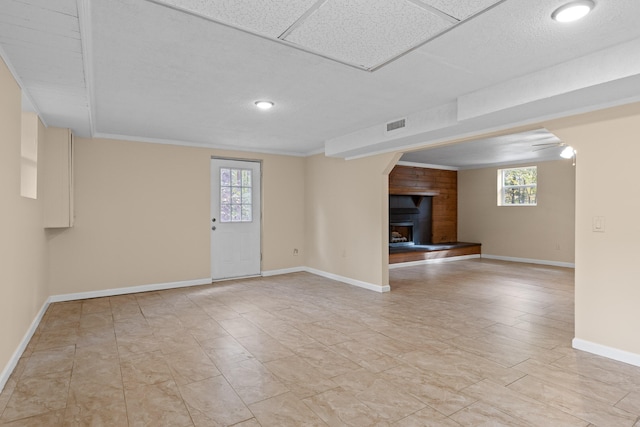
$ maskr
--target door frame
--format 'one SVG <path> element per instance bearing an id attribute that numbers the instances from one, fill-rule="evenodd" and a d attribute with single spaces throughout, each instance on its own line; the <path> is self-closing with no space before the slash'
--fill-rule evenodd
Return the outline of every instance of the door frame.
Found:
<path id="1" fill-rule="evenodd" d="M 211 155 L 209 161 L 209 223 L 209 243 L 210 252 L 209 256 L 210 274 L 212 282 L 240 279 L 244 277 L 258 277 L 262 276 L 263 266 L 263 186 L 263 180 L 264 176 L 263 169 L 264 162 L 263 159 L 256 159 L 236 157 L 220 156 Z M 260 266 L 260 270 L 258 274 L 254 275 L 214 279 L 213 275 L 212 252 L 212 241 L 213 235 L 211 231 L 211 214 L 212 216 L 211 207 L 212 199 L 214 196 L 212 185 L 212 172 L 213 174 L 212 160 L 246 162 L 257 163 L 259 167 L 260 184 L 258 194 L 260 201 L 260 207 L 258 223 L 259 229 L 259 244 Z M 219 189 L 215 189 L 215 191 L 219 191 Z"/>

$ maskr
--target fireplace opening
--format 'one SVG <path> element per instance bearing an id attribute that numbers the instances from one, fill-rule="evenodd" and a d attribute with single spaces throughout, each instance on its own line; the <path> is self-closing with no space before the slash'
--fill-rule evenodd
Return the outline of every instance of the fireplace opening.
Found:
<path id="1" fill-rule="evenodd" d="M 415 244 L 414 239 L 414 226 L 413 222 L 397 222 L 393 223 L 390 223 L 390 235 L 389 240 L 390 246 L 406 246 Z"/>
<path id="2" fill-rule="evenodd" d="M 432 243 L 432 196 L 405 195 L 389 195 L 389 246 L 394 247 L 428 245 Z"/>

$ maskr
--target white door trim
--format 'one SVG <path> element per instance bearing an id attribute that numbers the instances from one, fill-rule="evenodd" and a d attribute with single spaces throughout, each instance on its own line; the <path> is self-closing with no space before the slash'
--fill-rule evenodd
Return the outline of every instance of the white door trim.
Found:
<path id="1" fill-rule="evenodd" d="M 262 179 L 262 160 L 210 156 L 210 172 L 211 176 L 210 195 L 211 208 L 210 213 L 210 260 L 212 281 L 227 280 L 261 275 L 262 267 L 262 194 L 263 190 Z M 221 223 L 219 216 L 220 198 L 220 169 L 223 165 L 233 168 L 249 168 L 253 170 L 252 193 L 252 219 L 251 223 L 233 222 Z M 221 249 L 217 244 L 225 245 L 225 238 L 227 244 L 237 245 L 236 252 Z M 241 239 L 231 239 L 232 233 L 229 229 L 242 229 Z M 249 254 L 241 260 L 237 257 L 231 259 L 231 254 Z M 229 257 L 231 261 L 227 262 L 222 261 L 223 257 Z M 219 231 L 220 240 L 216 240 L 216 231 Z M 241 247 L 245 248 L 239 253 Z M 217 219 L 213 223 L 213 218 Z"/>

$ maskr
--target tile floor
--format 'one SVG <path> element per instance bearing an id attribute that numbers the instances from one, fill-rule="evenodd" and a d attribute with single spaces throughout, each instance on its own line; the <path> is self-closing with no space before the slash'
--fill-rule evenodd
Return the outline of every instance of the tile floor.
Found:
<path id="1" fill-rule="evenodd" d="M 391 270 L 392 293 L 378 294 L 304 273 L 221 283 L 214 285 L 52 304 L 0 397 L 0 426 L 390 426 L 640 426 L 640 369 L 575 350 L 569 346 L 573 335 L 573 270 L 476 259 Z"/>

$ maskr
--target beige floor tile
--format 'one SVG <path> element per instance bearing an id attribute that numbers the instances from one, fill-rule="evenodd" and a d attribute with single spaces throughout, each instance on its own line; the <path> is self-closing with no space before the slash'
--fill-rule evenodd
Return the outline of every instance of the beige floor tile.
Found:
<path id="1" fill-rule="evenodd" d="M 636 415 L 640 418 L 640 392 L 630 392 L 628 395 L 615 404 L 616 407 L 627 411 Z"/>
<path id="2" fill-rule="evenodd" d="M 220 375 L 220 372 L 215 365 L 201 348 L 194 348 L 189 350 L 170 353 L 164 356 L 165 360 L 169 367 L 175 381 L 179 386 L 203 380 Z"/>
<path id="3" fill-rule="evenodd" d="M 397 421 L 427 406 L 408 391 L 406 387 L 396 386 L 393 382 L 362 369 L 362 370 L 352 372 L 333 378 L 334 382 L 340 385 L 343 390 L 353 395 L 372 410 L 376 414 L 380 417 L 390 422 Z"/>
<path id="4" fill-rule="evenodd" d="M 129 389 L 138 387 L 144 385 L 149 385 L 163 383 L 173 379 L 170 369 L 164 357 L 160 351 L 130 355 L 122 359 L 121 368 L 123 381 L 125 388 Z"/>
<path id="5" fill-rule="evenodd" d="M 382 418 L 375 415 L 371 409 L 351 394 L 340 388 L 336 388 L 302 400 L 309 407 L 325 422 L 331 426 L 360 426 L 364 427 L 373 426 L 386 426 L 389 424 Z"/>
<path id="6" fill-rule="evenodd" d="M 258 361 L 251 359 L 236 364 L 219 366 L 219 368 L 233 388 L 246 404 L 251 404 L 275 396 L 288 392 L 290 390 L 281 382 L 264 366 Z"/>
<path id="7" fill-rule="evenodd" d="M 562 369 L 609 384 L 616 386 L 629 391 L 640 391 L 640 367 L 634 366 L 584 352 L 580 351 L 573 351 L 568 355 L 553 362 L 553 365 Z"/>
<path id="8" fill-rule="evenodd" d="M 325 376 L 332 377 L 361 369 L 359 365 L 333 351 L 328 347 L 321 344 L 312 344 L 307 346 L 301 347 L 295 350 L 295 353 Z"/>
<path id="9" fill-rule="evenodd" d="M 18 382 L 0 419 L 3 422 L 12 421 L 66 408 L 71 371 L 50 373 L 40 376 L 23 378 Z"/>
<path id="10" fill-rule="evenodd" d="M 236 338 L 239 343 L 245 348 L 259 361 L 263 363 L 295 355 L 294 353 L 275 339 L 266 334 L 261 332 L 261 333 L 244 337 Z"/>
<path id="11" fill-rule="evenodd" d="M 239 338 L 262 334 L 261 330 L 248 320 L 241 317 L 231 319 L 221 320 L 218 323 L 232 336 L 237 339 Z"/>
<path id="12" fill-rule="evenodd" d="M 432 408 L 427 407 L 408 416 L 394 423 L 392 427 L 460 427 L 460 424 L 445 416 Z"/>
<path id="13" fill-rule="evenodd" d="M 305 398 L 325 391 L 338 386 L 326 376 L 321 373 L 298 356 L 291 356 L 265 363 L 265 367 L 271 372 L 298 398 Z"/>
<path id="14" fill-rule="evenodd" d="M 110 311 L 103 311 L 101 312 L 93 312 L 83 313 L 81 316 L 79 325 L 81 329 L 92 328 L 100 328 L 113 327 L 113 317 Z"/>
<path id="15" fill-rule="evenodd" d="M 316 341 L 327 346 L 332 345 L 351 340 L 350 336 L 331 328 L 323 326 L 319 323 L 298 323 L 295 327 Z"/>
<path id="16" fill-rule="evenodd" d="M 194 426 L 191 418 L 177 387 L 173 381 L 167 381 L 165 382 L 141 386 L 125 390 L 125 395 L 129 425 L 134 426 L 148 426 L 187 427 Z"/>
<path id="17" fill-rule="evenodd" d="M 229 365 L 233 365 L 246 360 L 254 359 L 253 355 L 233 338 L 230 336 L 223 336 L 199 342 L 202 348 L 218 368 Z"/>
<path id="18" fill-rule="evenodd" d="M 221 375 L 217 377 L 181 386 L 180 391 L 190 413 L 195 425 L 204 427 L 215 426 L 229 426 L 253 418 L 253 414 L 248 409 L 240 398 L 226 380 Z"/>
<path id="19" fill-rule="evenodd" d="M 263 327 L 263 330 L 280 342 L 283 345 L 293 350 L 306 345 L 317 343 L 318 342 L 300 330 L 290 325 L 282 326 L 284 325 L 277 325 L 274 327 Z"/>
<path id="20" fill-rule="evenodd" d="M 554 408 L 540 401 L 536 400 L 516 391 L 498 385 L 487 380 L 482 381 L 463 390 L 463 393 L 479 400 L 503 412 L 532 425 L 575 426 L 586 426 L 588 422 Z M 451 417 L 460 422 L 455 416 Z"/>
<path id="21" fill-rule="evenodd" d="M 234 425 L 233 427 L 262 427 L 260 423 L 254 418 L 251 419 L 246 421 L 244 421 Z"/>
<path id="22" fill-rule="evenodd" d="M 304 427 L 327 426 L 313 411 L 300 400 L 291 394 L 287 393 L 264 400 L 250 405 L 249 408 L 259 422 L 263 426 L 294 427 Z"/>
<path id="23" fill-rule="evenodd" d="M 97 380 L 94 376 L 79 375 L 73 371 L 65 415 L 65 425 L 126 426 L 128 422 L 122 382 L 119 375 L 113 379 L 103 377 Z"/>
<path id="24" fill-rule="evenodd" d="M 483 402 L 478 402 L 450 416 L 450 418 L 461 426 L 470 427 L 530 427 L 534 424 L 527 423 Z M 548 423 L 540 425 L 547 425 L 552 426 L 555 424 Z"/>
<path id="25" fill-rule="evenodd" d="M 197 340 L 190 334 L 188 329 L 184 329 L 169 331 L 163 331 L 155 330 L 154 335 L 158 343 L 160 350 L 163 354 L 167 354 L 189 350 L 200 349 L 201 347 Z"/>
<path id="26" fill-rule="evenodd" d="M 76 344 L 78 337 L 78 329 L 76 326 L 71 328 L 51 329 L 41 334 L 34 348 L 34 351 L 38 351 L 50 349 L 50 348 L 63 347 Z"/>
<path id="27" fill-rule="evenodd" d="M 401 362 L 397 359 L 386 355 L 372 348 L 365 346 L 353 340 L 351 340 L 328 347 L 333 351 L 343 356 L 364 368 L 372 372 L 381 372 L 396 366 Z"/>
<path id="28" fill-rule="evenodd" d="M 116 345 L 116 339 L 113 325 L 99 328 L 80 328 L 78 332 L 78 338 L 76 342 L 76 347 L 83 347 L 101 345 Z"/>
<path id="29" fill-rule="evenodd" d="M 474 403 L 477 399 L 472 398 L 457 391 L 453 388 L 454 384 L 450 384 L 440 378 L 411 366 L 401 365 L 382 373 L 382 378 L 386 379 L 400 388 L 410 393 L 419 400 L 434 408 L 444 415 L 450 415 Z"/>
<path id="30" fill-rule="evenodd" d="M 161 345 L 159 341 L 149 328 L 149 332 L 145 331 L 138 334 L 130 333 L 123 336 L 117 336 L 117 345 L 119 354 L 124 357 L 135 354 L 145 353 L 157 351 L 160 351 Z"/>
<path id="31" fill-rule="evenodd" d="M 575 372 L 564 370 L 554 366 L 533 360 L 527 360 L 514 368 L 536 378 L 544 380 L 545 383 L 555 384 L 573 391 L 579 394 L 613 405 L 625 396 L 627 392 L 620 388 L 579 374 Z"/>
<path id="32" fill-rule="evenodd" d="M 33 352 L 28 361 L 22 374 L 23 377 L 32 377 L 55 372 L 66 371 L 70 371 L 73 366 L 73 362 L 75 354 L 75 345 L 52 348 Z"/>
<path id="33" fill-rule="evenodd" d="M 566 388 L 556 385 L 544 382 L 531 376 L 527 376 L 519 380 L 507 387 L 535 400 L 546 404 L 551 407 L 555 408 L 596 425 L 609 426 L 622 426 L 626 425 L 631 426 L 636 421 L 637 416 L 631 413 L 578 393 L 573 392 Z"/>
<path id="34" fill-rule="evenodd" d="M 43 414 L 21 419 L 1 425 L 5 427 L 59 427 L 64 425 L 64 416 L 65 412 L 62 408 L 61 410 L 51 411 Z"/>
<path id="35" fill-rule="evenodd" d="M 0 396 L 0 421 L 19 425 L 193 425 L 223 425 L 239 419 L 239 426 L 296 425 L 424 425 L 428 426 L 525 425 L 633 425 L 640 414 L 640 368 L 572 349 L 573 327 L 573 270 L 478 259 L 390 270 L 391 293 L 378 294 L 305 273 L 225 282 L 212 285 L 51 304 Z M 235 399 L 208 401 L 207 390 Z M 242 406 L 249 405 L 255 414 L 243 412 Z M 187 411 L 186 398 L 194 404 Z"/>
<path id="36" fill-rule="evenodd" d="M 358 342 L 360 342 L 364 345 L 375 349 L 391 357 L 397 357 L 403 354 L 418 350 L 421 348 L 417 345 L 394 339 L 377 332 L 371 331 L 364 331 L 356 333 L 350 335 L 351 338 Z"/>

